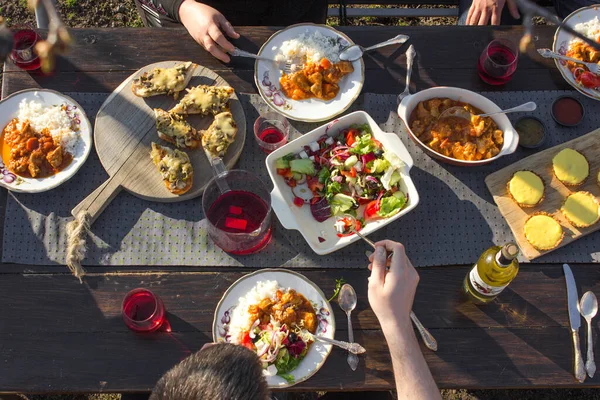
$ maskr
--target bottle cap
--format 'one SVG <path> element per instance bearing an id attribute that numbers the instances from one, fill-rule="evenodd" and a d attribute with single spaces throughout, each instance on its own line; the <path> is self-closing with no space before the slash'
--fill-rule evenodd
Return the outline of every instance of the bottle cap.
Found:
<path id="1" fill-rule="evenodd" d="M 513 242 L 509 242 L 503 246 L 497 257 L 499 264 L 507 266 L 518 256 L 519 252 L 519 247 Z"/>

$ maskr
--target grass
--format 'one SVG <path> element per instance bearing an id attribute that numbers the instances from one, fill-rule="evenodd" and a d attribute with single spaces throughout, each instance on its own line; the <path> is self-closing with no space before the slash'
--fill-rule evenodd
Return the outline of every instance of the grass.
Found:
<path id="1" fill-rule="evenodd" d="M 75 8 L 77 4 L 77 0 L 64 0 L 64 7 L 71 9 Z"/>

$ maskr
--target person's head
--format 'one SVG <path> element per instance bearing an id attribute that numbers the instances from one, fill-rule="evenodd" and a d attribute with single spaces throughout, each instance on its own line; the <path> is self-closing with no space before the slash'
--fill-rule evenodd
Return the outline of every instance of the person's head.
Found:
<path id="1" fill-rule="evenodd" d="M 269 396 L 266 380 L 263 375 L 261 364 L 256 354 L 247 348 L 231 344 L 216 344 L 209 347 L 204 348 L 185 359 L 166 373 L 158 382 L 152 392 L 149 400 L 266 400 Z"/>

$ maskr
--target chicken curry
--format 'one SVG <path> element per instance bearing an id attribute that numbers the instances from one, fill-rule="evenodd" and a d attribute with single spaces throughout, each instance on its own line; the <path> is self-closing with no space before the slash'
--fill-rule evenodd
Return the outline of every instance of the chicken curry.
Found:
<path id="1" fill-rule="evenodd" d="M 249 307 L 250 321 L 260 320 L 260 324 L 268 324 L 272 318 L 281 324 L 287 325 L 290 329 L 297 327 L 303 328 L 314 334 L 318 325 L 318 320 L 314 309 L 311 303 L 301 294 L 292 289 L 284 293 L 279 290 L 276 293 L 276 302 L 269 298 L 265 298 L 257 305 L 253 305 Z"/>
<path id="2" fill-rule="evenodd" d="M 284 74 L 280 79 L 281 89 L 284 95 L 289 98 L 295 100 L 302 100 L 314 97 L 323 100 L 330 100 L 336 97 L 340 90 L 339 81 L 346 75 L 351 74 L 354 70 L 351 62 L 343 61 L 334 64 L 324 57 L 319 63 L 307 63 L 302 70 L 289 74 Z"/>
<path id="3" fill-rule="evenodd" d="M 48 129 L 44 129 L 40 132 L 35 131 L 31 126 L 29 121 L 21 122 L 17 119 L 13 119 L 4 129 L 2 133 L 2 158 L 10 171 L 22 177 L 42 178 L 50 176 L 55 174 L 67 167 L 73 159 L 72 155 L 64 150 L 61 146 L 56 144 Z"/>
<path id="4" fill-rule="evenodd" d="M 491 117 L 482 118 L 476 115 L 483 112 L 470 104 L 446 98 L 433 98 L 419 103 L 410 115 L 409 124 L 412 132 L 426 145 L 440 154 L 460 160 L 473 161 L 488 159 L 497 155 L 501 150 L 504 142 L 503 133 Z M 446 117 L 439 119 L 440 114 L 447 109 L 456 106 L 463 107 L 472 114 L 470 121 L 456 116 Z"/>

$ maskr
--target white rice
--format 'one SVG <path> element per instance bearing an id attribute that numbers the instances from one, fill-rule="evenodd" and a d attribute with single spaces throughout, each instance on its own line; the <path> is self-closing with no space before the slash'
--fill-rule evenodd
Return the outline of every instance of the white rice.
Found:
<path id="1" fill-rule="evenodd" d="M 582 34 L 591 39 L 596 40 L 600 34 L 600 19 L 596 16 L 592 20 L 585 22 L 579 23 L 575 25 L 574 30 Z"/>
<path id="2" fill-rule="evenodd" d="M 29 120 L 31 127 L 35 130 L 39 132 L 47 128 L 57 144 L 61 144 L 65 150 L 74 156 L 76 155 L 80 136 L 79 124 L 73 119 L 80 115 L 77 110 L 70 110 L 71 116 L 68 115 L 67 111 L 63 110 L 61 105 L 44 106 L 42 103 L 32 100 L 28 102 L 24 98 L 19 105 L 18 119 L 22 122 Z M 73 130 L 74 126 L 78 130 Z"/>
<path id="3" fill-rule="evenodd" d="M 318 31 L 311 33 L 308 30 L 297 38 L 284 41 L 280 47 L 278 52 L 275 57 L 275 61 L 285 61 L 294 63 L 319 62 L 322 58 L 326 58 L 333 63 L 339 62 L 339 45 L 336 37 L 326 36 Z M 276 51 L 278 47 L 274 46 L 272 50 Z"/>
<path id="4" fill-rule="evenodd" d="M 238 303 L 232 312 L 229 327 L 230 343 L 240 344 L 243 333 L 249 330 L 254 322 L 255 321 L 250 320 L 250 315 L 247 309 L 252 305 L 256 305 L 260 303 L 260 301 L 268 297 L 275 301 L 277 289 L 280 289 L 278 282 L 269 280 L 270 281 L 260 281 L 246 294 L 238 299 Z"/>

